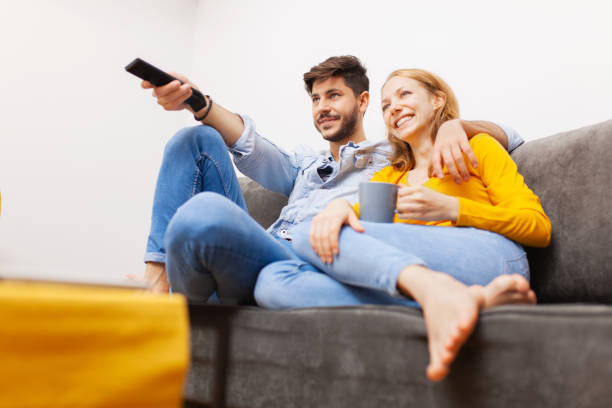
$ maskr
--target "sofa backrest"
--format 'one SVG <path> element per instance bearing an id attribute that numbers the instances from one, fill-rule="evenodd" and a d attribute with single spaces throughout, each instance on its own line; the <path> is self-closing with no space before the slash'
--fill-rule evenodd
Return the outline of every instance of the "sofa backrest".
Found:
<path id="1" fill-rule="evenodd" d="M 266 228 L 272 224 L 278 217 L 283 207 L 287 204 L 288 200 L 286 197 L 266 189 L 257 183 L 245 177 L 240 177 L 239 181 L 247 206 L 249 213 L 262 227 Z"/>
<path id="2" fill-rule="evenodd" d="M 528 248 L 532 285 L 540 302 L 597 302 L 612 303 L 612 120 L 602 123 L 528 142 L 516 149 L 511 155 L 528 185 L 540 198 L 543 206 L 552 223 L 552 238 L 550 246 L 542 249 Z"/>

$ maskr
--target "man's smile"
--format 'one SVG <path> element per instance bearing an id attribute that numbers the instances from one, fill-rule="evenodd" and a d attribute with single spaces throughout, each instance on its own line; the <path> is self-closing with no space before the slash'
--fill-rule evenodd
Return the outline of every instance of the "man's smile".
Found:
<path id="1" fill-rule="evenodd" d="M 320 117 L 317 122 L 322 128 L 328 128 L 332 126 L 334 121 L 338 120 L 341 118 L 338 116 L 332 116 L 326 115 Z"/>

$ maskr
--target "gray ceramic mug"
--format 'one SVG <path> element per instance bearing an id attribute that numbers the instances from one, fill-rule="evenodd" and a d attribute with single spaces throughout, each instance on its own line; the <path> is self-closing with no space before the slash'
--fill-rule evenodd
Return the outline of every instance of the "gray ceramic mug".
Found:
<path id="1" fill-rule="evenodd" d="M 381 182 L 363 182 L 359 184 L 359 215 L 361 220 L 371 222 L 392 223 L 395 215 L 397 200 L 398 187 L 396 184 Z"/>

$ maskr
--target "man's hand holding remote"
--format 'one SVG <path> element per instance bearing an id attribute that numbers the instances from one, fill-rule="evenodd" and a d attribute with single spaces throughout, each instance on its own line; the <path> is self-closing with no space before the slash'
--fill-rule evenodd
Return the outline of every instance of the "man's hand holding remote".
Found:
<path id="1" fill-rule="evenodd" d="M 154 82 L 159 80 L 162 84 L 169 75 L 177 79 L 160 86 L 155 86 L 148 80 L 141 81 L 141 87 L 145 89 L 152 89 L 158 104 L 168 111 L 178 111 L 186 109 L 194 114 L 194 118 L 204 124 L 215 128 L 220 134 L 228 147 L 233 146 L 242 135 L 244 128 L 243 120 L 239 115 L 228 110 L 217 104 L 213 105 L 212 98 L 202 95 L 207 103 L 197 112 L 186 102 L 194 93 L 194 88 L 197 92 L 201 91 L 188 78 L 181 74 L 174 72 L 164 72 L 137 58 L 126 67 L 127 71 L 140 78 L 147 78 Z"/>
<path id="2" fill-rule="evenodd" d="M 179 79 L 183 84 L 176 80 L 162 86 L 158 87 L 153 86 L 149 81 L 144 80 L 141 84 L 142 88 L 147 89 L 153 89 L 153 96 L 157 98 L 158 104 L 168 111 L 177 111 L 187 109 L 193 113 L 196 114 L 190 106 L 184 103 L 193 93 L 191 87 L 200 90 L 196 86 L 189 81 L 189 79 L 182 75 L 174 72 L 169 72 L 169 74 Z M 203 108 L 201 114 L 207 108 Z"/>

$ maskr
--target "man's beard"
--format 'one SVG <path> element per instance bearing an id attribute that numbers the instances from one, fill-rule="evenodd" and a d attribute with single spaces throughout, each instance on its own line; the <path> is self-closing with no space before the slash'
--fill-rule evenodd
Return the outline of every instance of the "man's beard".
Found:
<path id="1" fill-rule="evenodd" d="M 334 134 L 328 135 L 324 135 L 318 127 L 317 128 L 322 134 L 324 139 L 329 142 L 335 143 L 349 138 L 354 134 L 357 124 L 359 112 L 358 110 L 358 106 L 355 106 L 354 111 L 343 121 L 339 130 Z"/>

